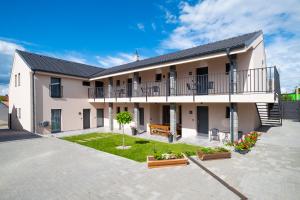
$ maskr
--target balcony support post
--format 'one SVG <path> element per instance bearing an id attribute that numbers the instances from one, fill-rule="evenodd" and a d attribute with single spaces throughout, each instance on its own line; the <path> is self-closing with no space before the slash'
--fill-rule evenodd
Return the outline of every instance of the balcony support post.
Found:
<path id="1" fill-rule="evenodd" d="M 170 131 L 173 136 L 173 141 L 176 141 L 177 139 L 177 118 L 176 107 L 176 103 L 171 103 L 170 106 Z"/>
<path id="2" fill-rule="evenodd" d="M 176 87 L 177 85 L 177 76 L 176 67 L 177 66 L 174 65 L 170 66 L 169 71 L 170 69 L 170 80 L 169 80 L 170 96 L 175 96 L 177 92 L 176 93 L 177 89 Z"/>
<path id="3" fill-rule="evenodd" d="M 237 56 L 236 54 L 230 55 L 230 49 L 227 49 L 227 56 L 229 60 L 230 64 L 229 90 L 229 94 L 230 114 L 230 134 L 231 142 L 237 141 L 238 139 L 238 118 L 237 107 L 237 103 L 232 103 L 231 98 L 232 95 L 237 93 Z"/>
<path id="4" fill-rule="evenodd" d="M 139 77 L 139 73 L 138 72 L 134 72 L 133 77 L 133 97 L 138 97 L 139 94 L 138 93 Z"/>
<path id="5" fill-rule="evenodd" d="M 135 125 L 137 130 L 140 130 L 140 118 L 139 107 L 139 103 L 134 103 L 134 119 Z"/>
<path id="6" fill-rule="evenodd" d="M 231 142 L 237 141 L 238 139 L 238 108 L 237 103 L 231 103 L 230 106 L 230 132 L 231 134 L 230 139 L 231 137 Z"/>
<path id="7" fill-rule="evenodd" d="M 109 77 L 108 90 L 108 98 L 112 98 L 113 96 L 113 77 Z"/>
<path id="8" fill-rule="evenodd" d="M 112 131 L 113 131 L 113 103 L 109 103 L 109 107 L 108 111 L 109 117 L 109 130 Z"/>

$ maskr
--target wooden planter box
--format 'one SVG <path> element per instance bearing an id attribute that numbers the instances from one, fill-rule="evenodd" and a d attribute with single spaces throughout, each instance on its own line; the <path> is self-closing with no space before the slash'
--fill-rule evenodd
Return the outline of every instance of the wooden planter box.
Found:
<path id="1" fill-rule="evenodd" d="M 156 168 L 172 166 L 183 166 L 188 164 L 188 159 L 184 156 L 183 158 L 177 159 L 160 160 L 157 160 L 153 157 L 155 156 L 147 156 L 147 162 L 148 168 Z"/>
<path id="2" fill-rule="evenodd" d="M 197 151 L 197 154 L 200 160 L 205 160 L 218 159 L 231 158 L 231 152 L 221 152 L 209 154 L 207 154 L 201 151 Z"/>

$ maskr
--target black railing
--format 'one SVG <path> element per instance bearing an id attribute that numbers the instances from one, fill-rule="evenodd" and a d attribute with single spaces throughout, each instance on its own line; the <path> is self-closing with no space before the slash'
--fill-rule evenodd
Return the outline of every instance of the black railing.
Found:
<path id="1" fill-rule="evenodd" d="M 142 97 L 163 96 L 189 96 L 198 95 L 229 94 L 229 73 L 211 73 L 206 75 L 192 76 L 180 77 L 175 81 L 171 79 L 166 79 L 159 82 L 144 82 L 137 84 L 125 84 L 121 86 L 113 86 L 111 89 L 111 93 L 104 94 L 104 88 L 89 88 L 89 98 L 105 98 L 109 97 L 114 98 Z M 236 77 L 233 86 L 232 94 L 261 93 L 269 93 L 274 92 L 278 93 L 278 87 L 280 93 L 279 76 L 276 67 L 268 67 L 266 68 L 259 68 L 235 71 L 232 76 Z"/>
<path id="2" fill-rule="evenodd" d="M 62 98 L 63 96 L 63 86 L 62 86 L 59 84 L 50 84 L 49 87 L 49 96 L 53 98 Z"/>

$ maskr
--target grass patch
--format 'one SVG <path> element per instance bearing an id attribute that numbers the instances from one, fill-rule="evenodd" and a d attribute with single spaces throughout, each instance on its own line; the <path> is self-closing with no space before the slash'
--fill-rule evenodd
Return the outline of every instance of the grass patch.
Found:
<path id="1" fill-rule="evenodd" d="M 132 147 L 126 150 L 122 150 L 116 149 L 116 147 L 122 145 L 122 135 L 113 133 L 90 133 L 92 134 L 87 134 L 68 137 L 63 137 L 62 139 L 73 142 L 96 149 L 102 151 L 120 156 L 140 162 L 145 162 L 148 155 L 160 154 L 172 151 L 174 153 L 187 152 L 188 155 L 195 155 L 197 149 L 202 148 L 199 146 L 190 145 L 182 143 L 172 144 L 139 138 L 125 135 L 125 145 Z"/>

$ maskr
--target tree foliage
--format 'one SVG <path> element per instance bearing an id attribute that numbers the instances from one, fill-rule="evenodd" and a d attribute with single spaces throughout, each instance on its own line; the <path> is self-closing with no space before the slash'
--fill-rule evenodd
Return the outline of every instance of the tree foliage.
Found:
<path id="1" fill-rule="evenodd" d="M 117 120 L 119 124 L 123 125 L 131 123 L 132 119 L 132 114 L 130 112 L 125 111 L 118 113 L 116 116 L 116 120 Z"/>

